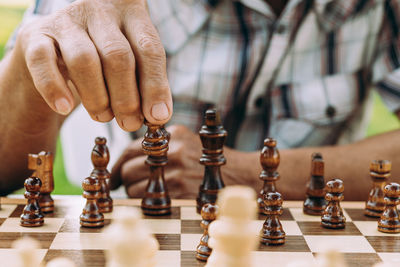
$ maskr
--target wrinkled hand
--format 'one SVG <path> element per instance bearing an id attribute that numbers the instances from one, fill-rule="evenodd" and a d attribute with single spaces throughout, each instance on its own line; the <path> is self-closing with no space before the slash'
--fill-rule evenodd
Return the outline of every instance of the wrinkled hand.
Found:
<path id="1" fill-rule="evenodd" d="M 169 192 L 171 198 L 182 198 L 193 199 L 197 197 L 199 186 L 203 180 L 204 170 L 204 166 L 198 162 L 202 154 L 202 145 L 199 136 L 183 126 L 171 126 L 166 129 L 171 133 L 168 155 L 168 163 L 164 170 L 165 179 Z M 113 167 L 111 176 L 110 185 L 111 189 L 116 189 L 121 183 L 125 186 L 128 196 L 134 198 L 139 198 L 143 197 L 148 181 L 149 173 L 149 167 L 145 164 L 146 156 L 142 151 L 141 140 L 134 140 L 124 152 Z M 250 164 L 246 158 L 247 153 L 242 152 L 224 147 L 224 155 L 227 159 L 227 164 L 221 167 L 222 176 L 226 185 L 237 184 L 244 184 L 259 187 L 259 180 L 251 175 L 247 168 L 254 167 L 254 164 Z"/>
<path id="2" fill-rule="evenodd" d="M 80 0 L 55 13 L 45 17 L 21 29 L 13 52 L 14 62 L 19 64 L 18 71 L 25 70 L 27 78 L 36 90 L 35 100 L 41 99 L 45 108 L 49 107 L 58 114 L 67 115 L 80 101 L 93 119 L 102 122 L 110 121 L 114 117 L 122 129 L 129 131 L 137 130 L 142 125 L 144 118 L 155 124 L 163 124 L 168 121 L 172 113 L 172 100 L 167 78 L 165 53 L 157 32 L 150 19 L 145 0 Z"/>

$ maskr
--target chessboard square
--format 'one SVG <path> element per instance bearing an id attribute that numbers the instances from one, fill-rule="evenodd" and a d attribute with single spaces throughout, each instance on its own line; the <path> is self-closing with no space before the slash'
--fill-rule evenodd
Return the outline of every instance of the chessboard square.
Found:
<path id="1" fill-rule="evenodd" d="M 358 209 L 346 208 L 345 210 L 349 216 L 352 220 L 353 221 L 372 221 L 377 222 L 379 218 L 371 217 L 364 215 L 364 209 Z"/>
<path id="2" fill-rule="evenodd" d="M 300 263 L 307 263 L 308 266 L 312 266 L 315 260 L 311 252 L 264 252 L 256 251 L 252 252 L 253 262 L 253 266 L 287 266 L 293 262 Z"/>
<path id="3" fill-rule="evenodd" d="M 186 234 L 201 234 L 203 233 L 203 229 L 200 226 L 201 220 L 181 220 L 181 233 Z"/>
<path id="4" fill-rule="evenodd" d="M 196 208 L 195 206 L 184 206 L 186 207 L 181 207 L 180 211 L 181 213 L 181 219 L 184 220 L 200 220 L 202 219 L 200 214 L 197 213 Z"/>
<path id="5" fill-rule="evenodd" d="M 96 233 L 57 233 L 56 237 L 51 245 L 50 249 L 54 249 L 79 250 L 101 250 L 107 249 L 107 243 L 103 235 Z"/>
<path id="6" fill-rule="evenodd" d="M 393 234 L 384 233 L 377 230 L 378 223 L 376 220 L 375 222 L 369 221 L 355 221 L 354 223 L 356 226 L 364 236 L 393 236 Z"/>
<path id="7" fill-rule="evenodd" d="M 181 221 L 176 219 L 167 219 L 163 220 L 159 219 L 144 219 L 144 223 L 150 228 L 151 233 L 158 234 L 164 234 L 162 233 L 169 234 L 180 234 L 181 232 Z"/>
<path id="8" fill-rule="evenodd" d="M 320 222 L 321 220 L 321 216 L 312 215 L 304 214 L 302 208 L 289 208 L 290 211 L 293 217 L 296 221 L 311 221 L 316 222 L 316 221 Z M 346 218 L 347 223 L 348 222 L 352 221 L 351 217 L 348 215 L 345 209 L 343 209 L 343 213 Z"/>
<path id="9" fill-rule="evenodd" d="M 323 252 L 329 249 L 334 249 L 340 252 L 345 253 L 374 253 L 375 251 L 365 237 L 361 236 L 328 236 L 330 237 L 324 236 L 304 236 L 307 243 L 312 252 Z"/>
<path id="10" fill-rule="evenodd" d="M 280 217 L 279 216 L 280 220 L 294 220 L 294 219 L 291 213 L 289 208 L 283 208 L 283 212 L 281 216 Z M 267 216 L 265 214 L 259 213 L 257 219 L 260 220 L 266 221 L 265 220 Z"/>
<path id="11" fill-rule="evenodd" d="M 70 259 L 74 262 L 76 266 L 82 266 L 101 267 L 105 267 L 105 256 L 103 250 L 79 250 L 57 249 L 59 250 L 49 249 L 43 261 L 46 263 L 55 258 L 61 257 Z"/>
<path id="12" fill-rule="evenodd" d="M 75 218 L 69 218 L 65 219 L 65 220 L 59 231 L 60 232 L 79 233 L 99 233 L 103 231 L 105 229 L 102 227 L 82 227 L 80 224 L 79 216 Z M 104 226 L 106 227 L 111 224 L 111 219 L 105 219 L 104 222 Z"/>
<path id="13" fill-rule="evenodd" d="M 157 220 L 174 219 L 180 219 L 180 208 L 178 207 L 171 207 L 171 214 L 165 215 L 155 215 L 149 216 L 151 215 L 146 215 L 142 214 L 144 220 L 145 219 L 153 219 Z M 114 205 L 113 210 L 112 212 L 108 213 L 103 213 L 105 219 L 114 219 L 121 213 L 118 211 L 122 211 L 126 210 L 126 206 L 124 206 Z M 140 206 L 134 206 L 134 207 L 139 209 L 141 212 Z"/>
<path id="14" fill-rule="evenodd" d="M 391 265 L 389 266 L 400 266 L 400 253 L 378 253 L 378 256 L 386 263 L 390 263 Z"/>
<path id="15" fill-rule="evenodd" d="M 372 267 L 377 263 L 381 261 L 379 257 L 376 253 L 344 253 L 343 255 L 344 259 L 347 264 L 348 267 Z"/>
<path id="16" fill-rule="evenodd" d="M 182 234 L 180 238 L 181 238 L 181 248 L 180 246 L 181 251 L 196 251 L 196 249 L 199 243 L 200 243 L 200 239 L 202 235 L 203 234 Z"/>
<path id="17" fill-rule="evenodd" d="M 10 217 L 10 216 L 14 211 L 17 207 L 17 205 L 2 204 L 1 206 L 0 213 L 0 218 L 6 218 Z"/>
<path id="18" fill-rule="evenodd" d="M 1 266 L 15 266 L 16 262 L 16 259 L 20 257 L 19 256 L 16 249 L 0 249 L 0 252 Z M 47 249 L 35 249 L 34 252 L 38 259 L 38 260 L 42 261 L 45 256 Z"/>
<path id="19" fill-rule="evenodd" d="M 375 250 L 377 252 L 387 252 L 389 253 L 400 252 L 400 236 L 366 236 L 366 238 L 371 245 Z"/>
<path id="20" fill-rule="evenodd" d="M 178 251 L 167 250 L 169 251 L 161 250 L 159 252 L 158 250 L 155 256 L 155 263 L 156 261 L 155 267 L 172 267 L 181 266 L 181 262 L 180 255 L 181 257 L 181 253 L 178 249 Z M 182 265 L 182 266 L 186 266 L 184 265 Z"/>
<path id="21" fill-rule="evenodd" d="M 0 248 L 11 248 L 13 242 L 24 237 L 29 237 L 34 239 L 39 242 L 41 248 L 44 249 L 48 249 L 50 246 L 53 240 L 56 235 L 56 233 L 31 233 L 11 232 L 0 232 Z"/>
<path id="22" fill-rule="evenodd" d="M 285 243 L 281 245 L 268 245 L 262 244 L 260 243 L 257 249 L 257 251 L 281 252 L 311 252 L 311 251 L 306 242 L 303 236 L 286 236 L 285 241 Z"/>
<path id="23" fill-rule="evenodd" d="M 346 224 L 345 228 L 341 229 L 331 229 L 323 227 L 320 223 L 321 222 L 299 221 L 301 222 L 297 222 L 303 235 L 338 235 L 340 236 L 349 235 L 353 236 L 362 235 L 360 231 L 358 229 L 354 224 L 353 222 L 346 222 Z"/>
<path id="24" fill-rule="evenodd" d="M 179 234 L 156 234 L 154 235 L 158 241 L 160 248 L 159 246 L 159 250 L 180 250 L 181 246 L 181 239 Z"/>
<path id="25" fill-rule="evenodd" d="M 62 223 L 63 225 L 64 219 L 62 218 L 45 218 L 44 221 L 44 225 L 39 227 L 26 227 L 20 226 L 20 218 L 8 218 L 0 227 L 0 232 L 58 232 L 61 227 Z"/>
<path id="26" fill-rule="evenodd" d="M 202 267 L 206 265 L 206 262 L 201 261 L 196 259 L 196 251 L 181 251 L 181 265 L 177 265 L 175 266 L 190 267 Z"/>

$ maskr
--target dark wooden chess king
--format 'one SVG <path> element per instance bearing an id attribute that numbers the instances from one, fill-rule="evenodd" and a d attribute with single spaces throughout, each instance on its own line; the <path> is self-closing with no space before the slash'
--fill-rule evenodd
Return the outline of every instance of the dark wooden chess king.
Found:
<path id="1" fill-rule="evenodd" d="M 373 183 L 373 187 L 370 192 L 368 199 L 366 203 L 366 207 L 364 213 L 366 215 L 371 217 L 375 217 L 379 218 L 385 209 L 384 190 L 385 185 L 391 174 L 391 162 L 387 160 L 373 160 L 370 165 L 370 175 Z"/>
<path id="2" fill-rule="evenodd" d="M 28 154 L 28 169 L 33 170 L 32 177 L 38 177 L 41 181 L 42 185 L 40 191 L 39 204 L 43 213 L 49 213 L 54 211 L 54 201 L 50 195 L 54 188 L 53 165 L 53 161 L 54 157 L 51 152 L 45 152 L 43 151 L 38 154 Z"/>
<path id="3" fill-rule="evenodd" d="M 109 171 L 107 170 L 107 166 L 109 162 L 109 151 L 106 145 L 107 140 L 103 137 L 97 137 L 95 140 L 95 145 L 92 151 L 91 156 L 91 160 L 94 168 L 90 176 L 94 177 L 98 179 L 101 187 L 100 190 L 100 196 L 97 201 L 99 209 L 101 213 L 107 213 L 113 211 L 113 201 L 110 195 L 109 183 L 110 175 Z"/>
<path id="4" fill-rule="evenodd" d="M 168 146 L 170 135 L 164 128 L 163 126 L 154 125 L 146 122 L 148 128 L 143 140 L 142 145 L 144 153 L 148 156 L 145 162 L 149 167 L 150 173 L 148 184 L 146 188 L 146 191 L 141 203 L 141 207 L 144 214 L 149 215 L 162 215 L 171 213 L 171 202 L 165 182 L 164 175 L 164 168 L 168 161 L 167 156 Z"/>
<path id="5" fill-rule="evenodd" d="M 215 204 L 217 199 L 217 195 L 220 189 L 224 187 L 224 183 L 221 174 L 220 167 L 226 163 L 226 160 L 223 154 L 223 147 L 227 134 L 221 123 L 218 112 L 214 109 L 208 109 L 205 114 L 205 125 L 203 125 L 199 132 L 200 137 L 203 147 L 202 151 L 203 153 L 200 159 L 200 163 L 205 166 L 203 181 L 199 188 L 199 192 L 196 201 L 197 212 L 199 213 L 204 204 L 209 203 Z"/>
<path id="6" fill-rule="evenodd" d="M 260 192 L 257 201 L 259 208 L 259 212 L 265 214 L 264 203 L 264 198 L 263 200 L 264 195 L 270 192 L 277 192 L 276 187 L 276 182 L 280 177 L 279 172 L 278 174 L 277 169 L 280 163 L 280 155 L 278 150 L 276 147 L 277 143 L 275 139 L 271 138 L 266 138 L 264 141 L 264 146 L 261 152 L 260 157 L 260 162 L 263 169 L 259 177 L 263 182 L 263 187 Z"/>
<path id="7" fill-rule="evenodd" d="M 312 156 L 311 172 L 311 176 L 310 180 L 308 184 L 306 193 L 307 197 L 303 205 L 303 213 L 311 215 L 317 215 L 321 216 L 326 208 L 325 192 L 324 171 L 324 162 L 321 153 L 314 153 Z"/>
<path id="8" fill-rule="evenodd" d="M 104 226 L 104 215 L 100 211 L 97 202 L 101 195 L 100 191 L 101 187 L 99 180 L 93 177 L 86 177 L 82 183 L 82 187 L 84 191 L 83 193 L 83 197 L 86 198 L 86 203 L 80 216 L 80 222 L 81 226 L 86 227 L 100 227 Z"/>
<path id="9" fill-rule="evenodd" d="M 41 211 L 38 200 L 40 195 L 40 191 L 42 184 L 40 179 L 36 177 L 30 177 L 26 179 L 24 184 L 26 191 L 24 195 L 27 200 L 27 203 L 24 209 L 20 218 L 20 225 L 26 227 L 36 227 L 44 225 L 44 216 Z"/>

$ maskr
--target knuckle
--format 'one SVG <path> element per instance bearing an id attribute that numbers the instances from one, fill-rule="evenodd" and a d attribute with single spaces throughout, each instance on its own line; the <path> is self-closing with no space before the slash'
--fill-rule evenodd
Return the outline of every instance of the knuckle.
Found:
<path id="1" fill-rule="evenodd" d="M 139 112 L 141 108 L 139 102 L 137 101 L 132 101 L 129 99 L 120 99 L 113 102 L 112 103 L 112 109 L 116 111 L 119 114 L 128 114 L 135 113 Z"/>
<path id="2" fill-rule="evenodd" d="M 134 66 L 133 54 L 129 46 L 116 43 L 111 43 L 105 46 L 104 46 L 102 50 L 102 54 L 104 58 L 105 64 L 109 67 L 111 71 L 116 72 L 123 72 L 131 70 Z"/>
<path id="3" fill-rule="evenodd" d="M 44 42 L 40 42 L 39 40 L 39 42 L 31 44 L 26 51 L 26 55 L 25 56 L 28 64 L 32 63 L 37 64 L 39 64 L 44 61 L 48 59 L 49 53 L 49 48 L 52 49 Z"/>
<path id="4" fill-rule="evenodd" d="M 83 72 L 81 73 L 90 72 L 88 71 L 94 67 L 97 63 L 97 59 L 96 54 L 91 51 L 87 49 L 79 49 L 81 50 L 77 52 L 72 55 L 70 61 L 70 65 L 73 69 L 74 71 Z"/>
<path id="5" fill-rule="evenodd" d="M 143 54 L 145 56 L 156 59 L 161 59 L 165 58 L 165 51 L 158 37 L 154 34 L 149 31 L 146 31 L 146 33 L 140 36 L 138 40 L 138 47 Z"/>

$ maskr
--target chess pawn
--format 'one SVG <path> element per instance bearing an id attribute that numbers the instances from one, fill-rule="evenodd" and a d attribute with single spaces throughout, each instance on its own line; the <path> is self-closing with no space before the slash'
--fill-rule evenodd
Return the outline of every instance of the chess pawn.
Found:
<path id="1" fill-rule="evenodd" d="M 400 224 L 399 213 L 396 206 L 400 204 L 400 185 L 396 183 L 391 183 L 386 185 L 384 189 L 385 196 L 384 198 L 386 205 L 386 207 L 380 218 L 378 222 L 378 231 L 386 233 L 400 233 Z"/>
<path id="2" fill-rule="evenodd" d="M 42 212 L 46 213 L 50 213 L 54 211 L 54 201 L 50 195 L 54 188 L 53 165 L 54 157 L 51 152 L 45 152 L 43 151 L 38 154 L 28 154 L 28 169 L 33 170 L 32 177 L 37 177 L 41 180 L 42 184 L 40 191 L 39 203 Z"/>
<path id="3" fill-rule="evenodd" d="M 200 240 L 200 244 L 197 247 L 196 252 L 197 250 L 196 257 L 197 259 L 203 261 L 207 261 L 207 259 L 211 253 L 212 250 L 208 245 L 209 236 L 208 231 L 209 224 L 216 219 L 217 211 L 217 206 L 211 203 L 206 203 L 202 208 L 201 212 L 202 220 L 200 224 L 200 225 L 204 232 Z"/>
<path id="4" fill-rule="evenodd" d="M 277 171 L 280 161 L 280 155 L 278 150 L 276 147 L 277 143 L 275 139 L 269 138 L 264 139 L 264 146 L 261 152 L 260 157 L 260 162 L 263 169 L 259 177 L 263 182 L 263 187 L 260 192 L 257 201 L 259 207 L 259 211 L 261 214 L 265 213 L 263 195 L 272 192 L 277 192 L 275 182 L 281 177 Z"/>
<path id="5" fill-rule="evenodd" d="M 91 156 L 91 160 L 94 168 L 90 176 L 98 178 L 101 187 L 100 190 L 100 196 L 97 201 L 99 209 L 101 213 L 107 213 L 113 211 L 113 201 L 110 195 L 109 183 L 110 175 L 109 171 L 107 170 L 107 166 L 109 162 L 109 151 L 106 145 L 107 140 L 103 137 L 96 137 L 95 141 L 95 145 L 92 151 Z"/>
<path id="6" fill-rule="evenodd" d="M 145 162 L 149 167 L 150 171 L 149 180 L 146 189 L 145 195 L 142 200 L 141 207 L 144 214 L 149 215 L 163 215 L 171 213 L 171 202 L 165 182 L 164 175 L 164 168 L 167 164 L 168 161 L 167 156 L 168 146 L 170 135 L 164 128 L 163 126 L 155 125 L 145 122 L 148 128 L 142 143 L 142 148 L 144 152 L 148 156 Z"/>
<path id="7" fill-rule="evenodd" d="M 343 195 L 344 189 L 343 182 L 339 179 L 333 179 L 326 184 L 326 188 L 327 194 L 326 192 L 325 199 L 329 202 L 321 218 L 321 225 L 326 228 L 336 229 L 340 229 L 345 228 L 346 217 L 345 219 L 342 209 L 340 205 L 340 201 L 342 201 L 344 197 Z"/>
<path id="8" fill-rule="evenodd" d="M 314 153 L 312 156 L 311 172 L 311 176 L 310 180 L 308 184 L 306 193 L 307 197 L 303 204 L 303 213 L 310 215 L 317 215 L 321 216 L 326 207 L 325 193 L 324 189 L 325 185 L 324 178 L 324 162 L 321 153 Z"/>
<path id="9" fill-rule="evenodd" d="M 38 200 L 40 196 L 41 180 L 36 177 L 30 177 L 26 179 L 24 184 L 26 191 L 24 195 L 27 200 L 27 204 L 24 209 L 20 218 L 20 225 L 27 227 L 33 227 L 42 226 L 44 223 L 44 216 L 41 211 Z"/>
<path id="10" fill-rule="evenodd" d="M 386 182 L 390 176 L 391 170 L 391 162 L 387 160 L 373 160 L 370 165 L 370 175 L 373 182 L 373 188 L 371 189 L 364 213 L 366 215 L 372 217 L 380 217 L 383 212 L 385 208 L 384 192 L 384 188 L 386 184 Z"/>
<path id="11" fill-rule="evenodd" d="M 203 148 L 202 151 L 203 153 L 200 159 L 200 163 L 205 166 L 203 181 L 199 188 L 199 192 L 196 200 L 197 204 L 197 211 L 199 214 L 204 204 L 209 203 L 215 204 L 217 199 L 217 195 L 220 189 L 224 188 L 224 184 L 220 170 L 221 165 L 226 164 L 226 160 L 223 154 L 223 146 L 228 132 L 222 126 L 218 112 L 214 109 L 208 109 L 205 114 L 205 123 L 200 130 L 199 133 Z"/>
<path id="12" fill-rule="evenodd" d="M 265 211 L 264 213 L 267 217 L 263 225 L 261 232 L 261 237 L 260 242 L 264 244 L 273 245 L 280 245 L 285 243 L 285 236 L 286 236 L 281 223 L 279 217 L 283 212 L 282 205 L 283 201 L 280 193 L 276 192 L 268 192 L 264 197 L 264 207 Z"/>
<path id="13" fill-rule="evenodd" d="M 98 198 L 101 196 L 101 191 L 100 193 L 101 185 L 97 178 L 91 177 L 86 177 L 82 183 L 82 187 L 84 191 L 82 196 L 87 199 L 86 204 L 80 216 L 80 222 L 81 226 L 86 227 L 100 227 L 104 226 L 104 216 L 99 210 L 97 203 Z"/>

